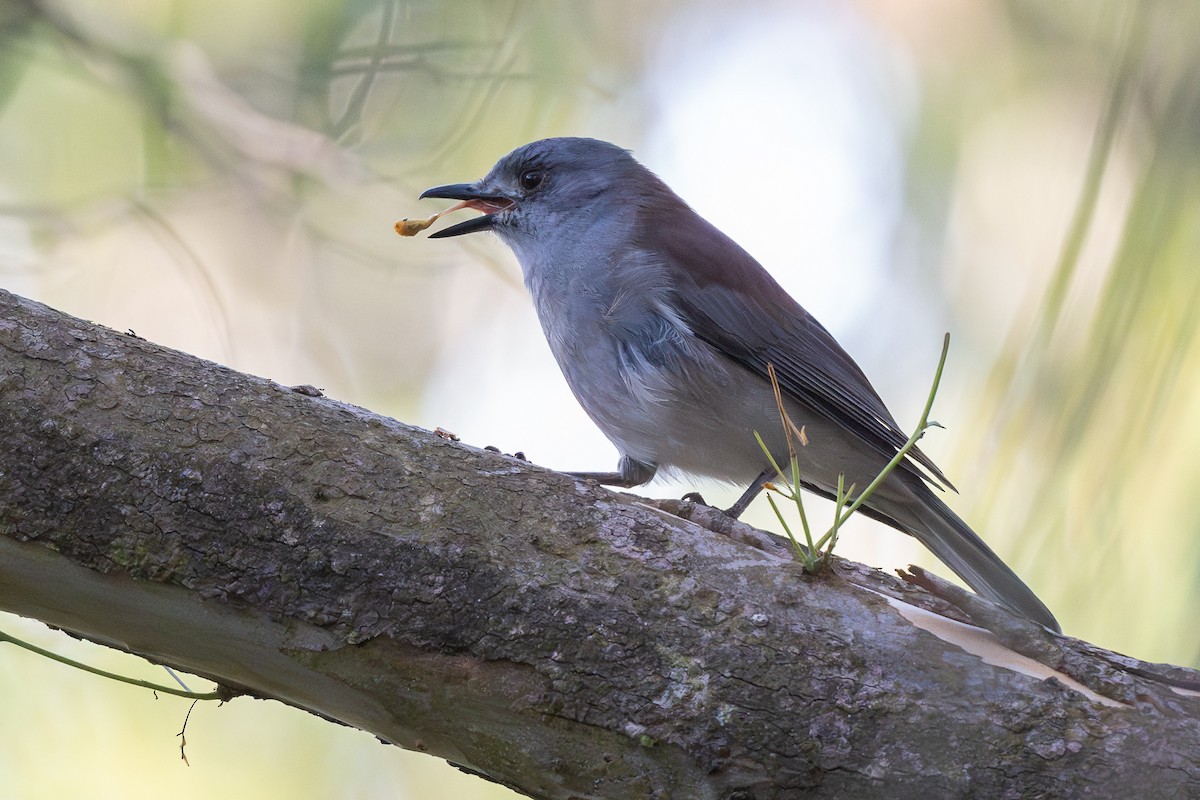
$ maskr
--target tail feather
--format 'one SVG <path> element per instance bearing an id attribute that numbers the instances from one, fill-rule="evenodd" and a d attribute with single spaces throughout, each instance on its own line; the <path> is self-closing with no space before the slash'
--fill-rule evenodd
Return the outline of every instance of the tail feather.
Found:
<path id="1" fill-rule="evenodd" d="M 1059 623 L 1045 605 L 1033 592 L 968 525 L 951 510 L 924 484 L 905 482 L 909 495 L 907 502 L 885 502 L 872 508 L 874 515 L 914 536 L 976 592 L 1056 632 L 1062 632 Z"/>

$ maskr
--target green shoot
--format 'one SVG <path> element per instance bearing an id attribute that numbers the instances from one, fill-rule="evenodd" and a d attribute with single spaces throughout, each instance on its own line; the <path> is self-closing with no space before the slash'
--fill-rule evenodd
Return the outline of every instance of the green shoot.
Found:
<path id="1" fill-rule="evenodd" d="M 780 478 L 781 483 L 766 483 L 768 501 L 791 543 L 797 558 L 808 573 L 815 573 L 827 563 L 836 543 L 839 530 L 914 448 L 927 429 L 939 424 L 928 419 L 939 387 L 949 346 L 950 336 L 945 334 L 939 361 L 921 417 L 913 433 L 880 472 L 861 493 L 855 496 L 855 484 L 845 487 L 845 475 L 839 475 L 834 499 L 835 505 L 833 521 L 829 529 L 819 538 L 814 541 L 804 508 L 801 493 L 802 486 L 797 445 L 807 446 L 807 437 L 803 426 L 797 427 L 786 411 L 774 367 L 769 364 L 768 371 L 785 435 L 790 463 L 787 473 L 780 466 L 758 432 L 753 432 L 757 442 Z M 795 504 L 804 535 L 804 544 L 797 539 L 772 494 L 778 494 Z"/>
<path id="2" fill-rule="evenodd" d="M 0 643 L 10 643 L 34 653 L 80 670 L 116 681 L 162 693 L 197 700 L 228 700 L 228 693 L 219 689 L 211 692 L 202 693 L 185 690 L 132 678 L 100 669 L 49 651 L 0 631 Z"/>

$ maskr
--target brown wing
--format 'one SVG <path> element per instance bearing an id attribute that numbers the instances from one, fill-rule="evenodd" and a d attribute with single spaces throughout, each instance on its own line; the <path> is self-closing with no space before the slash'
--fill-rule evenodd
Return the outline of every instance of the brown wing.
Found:
<path id="1" fill-rule="evenodd" d="M 890 459 L 908 439 L 860 368 L 822 325 L 795 301 L 745 250 L 694 212 L 664 186 L 664 193 L 648 203 L 639 216 L 638 246 L 679 267 L 671 273 L 684 276 L 674 288 L 681 315 L 694 334 L 736 362 L 767 380 L 767 364 L 773 364 L 782 390 L 806 406 L 828 417 Z M 914 448 L 909 455 L 947 488 L 954 488 L 927 455 Z M 929 479 L 907 461 L 910 470 Z"/>

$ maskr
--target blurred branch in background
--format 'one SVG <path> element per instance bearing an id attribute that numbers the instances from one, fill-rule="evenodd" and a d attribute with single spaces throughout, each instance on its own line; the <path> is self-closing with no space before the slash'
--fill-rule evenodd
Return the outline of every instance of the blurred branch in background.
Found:
<path id="1" fill-rule="evenodd" d="M 101 4 L 19 3 L 0 22 L 0 73 L 7 103 L 1 110 L 4 161 L 17 166 L 0 178 L 0 205 L 36 241 L 41 263 L 17 278 L 67 289 L 65 307 L 99 318 L 150 305 L 163 308 L 143 334 L 263 372 L 311 372 L 313 358 L 331 372 L 328 387 L 402 408 L 414 403 L 444 336 L 436 296 L 448 293 L 456 274 L 445 268 L 453 253 L 411 249 L 405 268 L 399 270 L 391 222 L 444 167 L 445 155 L 491 162 L 498 139 L 515 145 L 571 109 L 585 95 L 604 91 L 596 80 L 582 80 L 588 21 L 560 12 L 556 24 L 529 4 L 472 2 L 443 7 L 436 3 L 361 0 L 345 4 L 265 3 L 205 13 L 191 4 L 162 4 L 159 16 Z M 103 276 L 79 258 L 96 265 L 97 250 L 121 254 Z M 164 251 L 177 274 L 147 271 Z M 398 337 L 409 344 L 404 353 L 390 346 Z"/>

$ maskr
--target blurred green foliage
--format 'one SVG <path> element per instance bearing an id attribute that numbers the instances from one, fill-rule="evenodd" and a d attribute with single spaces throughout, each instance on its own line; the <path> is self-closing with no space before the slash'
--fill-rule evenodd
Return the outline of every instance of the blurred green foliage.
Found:
<path id="1" fill-rule="evenodd" d="M 1127 651 L 1194 663 L 1200 658 L 1200 639 L 1194 635 L 1174 639 L 1167 631 L 1187 631 L 1200 594 L 1200 518 L 1187 490 L 1198 476 L 1200 357 L 1200 117 L 1200 53 L 1189 43 L 1200 26 L 1200 8 L 1184 3 L 1043 4 L 1028 2 L 1004 5 L 1014 37 L 1013 91 L 1044 86 L 1049 72 L 1070 91 L 1091 94 L 1098 112 L 1076 204 L 1038 296 L 1029 296 L 991 366 L 982 400 L 988 409 L 976 436 L 960 440 L 963 450 L 988 452 L 987 479 L 973 484 L 980 502 L 972 517 L 1002 520 L 1032 544 L 1030 570 L 1052 577 L 1064 590 L 1053 605 L 1084 611 L 1071 632 L 1103 641 L 1117 629 Z M 1101 235 L 1110 235 L 1116 244 L 1090 274 L 1081 265 L 1087 246 Z M 1096 217 L 1099 196 L 1123 194 L 1124 216 L 1113 221 Z"/>

